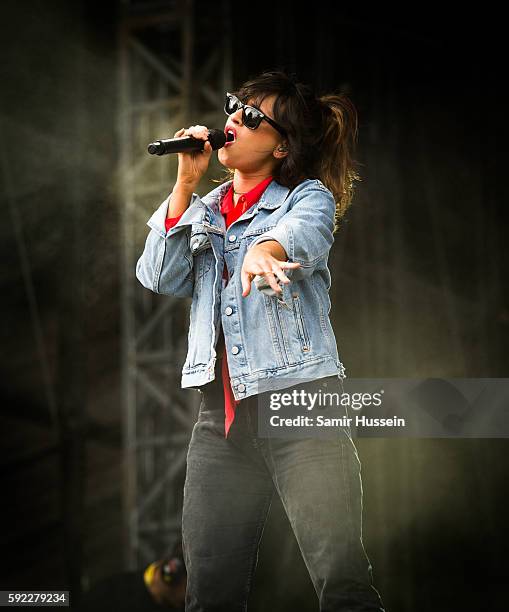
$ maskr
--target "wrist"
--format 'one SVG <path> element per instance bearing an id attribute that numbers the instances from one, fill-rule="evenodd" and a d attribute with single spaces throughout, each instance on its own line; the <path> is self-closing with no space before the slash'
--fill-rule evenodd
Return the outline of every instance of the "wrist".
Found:
<path id="1" fill-rule="evenodd" d="M 173 193 L 177 193 L 184 196 L 192 196 L 198 183 L 193 182 L 189 182 L 178 180 L 175 184 L 173 189 Z"/>
<path id="2" fill-rule="evenodd" d="M 191 202 L 195 185 L 177 181 L 172 191 L 169 202 L 167 213 L 167 218 L 173 219 L 183 214 L 189 206 Z"/>
<path id="3" fill-rule="evenodd" d="M 255 244 L 253 248 L 258 248 L 268 253 L 274 257 L 279 260 L 287 260 L 288 256 L 283 246 L 277 241 L 272 239 Z"/>

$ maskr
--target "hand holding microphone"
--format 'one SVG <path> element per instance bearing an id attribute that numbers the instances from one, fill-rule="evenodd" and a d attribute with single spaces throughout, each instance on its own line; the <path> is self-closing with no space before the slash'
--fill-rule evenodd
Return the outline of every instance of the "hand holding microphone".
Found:
<path id="1" fill-rule="evenodd" d="M 223 131 L 215 129 L 210 130 L 204 126 L 197 125 L 178 130 L 173 139 L 166 139 L 153 142 L 148 145 L 148 151 L 152 154 L 162 155 L 172 153 L 178 153 L 178 168 L 177 179 L 173 189 L 167 215 L 170 218 L 180 215 L 188 208 L 194 191 L 200 180 L 207 170 L 209 164 L 212 151 L 221 148 L 226 142 L 227 138 Z"/>
<path id="2" fill-rule="evenodd" d="M 194 187 L 199 181 L 207 169 L 212 151 L 223 147 L 227 141 L 227 137 L 223 131 L 216 129 L 209 129 L 204 126 L 198 125 L 176 131 L 174 139 L 163 139 L 150 143 L 147 149 L 150 154 L 161 155 L 177 153 L 179 160 L 179 167 L 177 181 L 181 180 Z"/>
<path id="3" fill-rule="evenodd" d="M 177 184 L 185 185 L 193 191 L 208 168 L 213 149 L 209 139 L 209 130 L 204 126 L 198 125 L 176 131 L 173 143 L 178 143 L 174 147 L 178 146 L 179 139 L 188 144 L 184 144 L 184 148 L 178 151 L 178 165 Z M 194 148 L 189 148 L 189 142 L 194 142 Z"/>

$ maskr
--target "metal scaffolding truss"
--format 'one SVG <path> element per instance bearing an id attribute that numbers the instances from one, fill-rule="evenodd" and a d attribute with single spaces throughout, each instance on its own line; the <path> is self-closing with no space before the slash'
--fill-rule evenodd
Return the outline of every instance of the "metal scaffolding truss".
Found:
<path id="1" fill-rule="evenodd" d="M 135 266 L 148 232 L 147 220 L 172 189 L 177 167 L 177 156 L 152 157 L 146 151 L 147 144 L 158 138 L 170 137 L 181 127 L 196 123 L 212 127 L 224 125 L 222 110 L 224 93 L 231 85 L 231 55 L 228 43 L 228 3 L 216 3 L 213 16 L 198 2 L 183 0 L 179 2 L 122 2 L 118 33 L 119 95 L 118 135 L 120 150 L 118 181 L 121 216 L 122 347 L 124 450 L 124 505 L 126 568 L 135 569 L 164 556 L 181 537 L 181 511 L 187 447 L 200 399 L 198 392 L 180 389 L 181 369 L 186 355 L 189 300 L 156 295 L 143 288 L 135 277 Z M 220 169 L 214 164 L 208 175 L 218 178 Z"/>

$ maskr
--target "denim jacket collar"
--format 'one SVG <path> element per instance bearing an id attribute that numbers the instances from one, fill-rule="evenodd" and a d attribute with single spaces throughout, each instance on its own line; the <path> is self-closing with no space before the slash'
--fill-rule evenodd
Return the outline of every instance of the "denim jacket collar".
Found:
<path id="1" fill-rule="evenodd" d="M 169 197 L 155 212 L 147 223 L 150 228 L 158 232 L 160 236 L 168 238 L 179 231 L 178 227 L 184 225 L 196 227 L 196 231 L 204 231 L 200 228 L 206 227 L 210 232 L 223 235 L 226 231 L 224 216 L 220 213 L 220 202 L 233 182 L 229 180 L 219 186 L 202 198 L 194 194 L 190 205 L 183 215 L 178 225 L 173 227 L 167 232 L 164 227 Z M 255 216 L 260 209 L 275 210 L 281 206 L 291 191 L 274 180 L 273 180 L 262 195 L 259 202 L 245 212 L 238 220 L 248 220 Z"/>
<path id="2" fill-rule="evenodd" d="M 257 214 L 260 209 L 274 210 L 280 206 L 289 194 L 289 188 L 283 186 L 274 179 L 269 185 L 260 198 L 259 202 L 241 216 L 239 220 L 248 220 Z M 227 192 L 233 181 L 229 180 L 222 184 L 205 196 L 200 199 L 212 213 L 222 228 L 225 224 L 220 213 L 220 204 L 221 200 Z"/>

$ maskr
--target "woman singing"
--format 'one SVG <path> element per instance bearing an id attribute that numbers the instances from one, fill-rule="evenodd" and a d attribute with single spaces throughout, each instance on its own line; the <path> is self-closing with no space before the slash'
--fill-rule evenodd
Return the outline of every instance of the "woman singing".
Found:
<path id="1" fill-rule="evenodd" d="M 202 198 L 194 192 L 207 169 L 212 151 L 206 126 L 196 126 L 179 130 L 174 136 L 192 136 L 206 141 L 202 152 L 180 153 L 177 179 L 173 191 L 147 223 L 151 229 L 135 272 L 140 282 L 153 292 L 180 297 L 192 297 L 187 356 L 182 373 L 182 388 L 198 388 L 202 394 L 198 419 L 193 430 L 188 451 L 182 523 L 184 555 L 187 569 L 186 612 L 235 612 L 246 610 L 264 526 L 274 494 L 280 497 L 316 591 L 321 611 L 384 612 L 380 596 L 373 585 L 372 568 L 362 543 L 362 501 L 361 466 L 349 427 L 338 428 L 334 437 L 258 435 L 259 409 L 272 393 L 297 387 L 311 391 L 341 392 L 345 370 L 341 362 L 329 316 L 330 274 L 327 263 L 338 222 L 351 201 L 355 177 L 353 154 L 358 126 L 355 108 L 344 94 L 317 97 L 310 88 L 279 72 L 267 72 L 243 84 L 235 94 L 227 93 L 225 102 L 227 143 L 218 153 L 219 160 L 228 170 L 231 178 Z M 265 280 L 265 288 L 252 280 Z"/>

